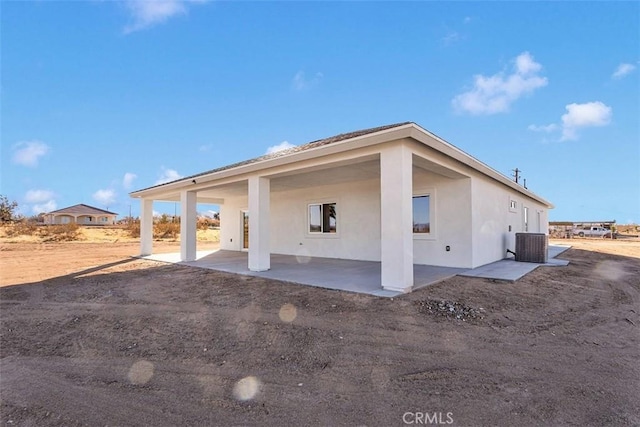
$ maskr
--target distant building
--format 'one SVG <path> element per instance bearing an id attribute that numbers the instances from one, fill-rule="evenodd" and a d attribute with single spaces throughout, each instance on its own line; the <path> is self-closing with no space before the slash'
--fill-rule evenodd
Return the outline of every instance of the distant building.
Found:
<path id="1" fill-rule="evenodd" d="M 46 213 L 44 217 L 45 224 L 61 224 L 76 223 L 82 225 L 111 225 L 115 224 L 118 214 L 105 210 L 83 204 L 79 204 L 47 213 Z"/>

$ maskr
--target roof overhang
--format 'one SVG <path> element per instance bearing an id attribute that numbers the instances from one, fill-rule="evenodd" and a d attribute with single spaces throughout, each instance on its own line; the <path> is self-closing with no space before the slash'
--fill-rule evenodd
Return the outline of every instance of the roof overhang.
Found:
<path id="1" fill-rule="evenodd" d="M 321 158 L 403 139 L 411 139 L 435 150 L 479 172 L 552 209 L 552 204 L 534 193 L 512 181 L 504 175 L 437 136 L 414 123 L 408 123 L 399 126 L 351 138 L 290 153 L 284 155 L 239 165 L 234 167 L 224 168 L 187 177 L 167 183 L 132 192 L 130 196 L 136 198 L 149 198 L 157 200 L 175 201 L 179 199 L 179 192 L 186 190 L 191 190 L 195 191 L 224 183 L 247 178 L 257 173 L 265 176 L 282 174 L 296 169 L 297 165 Z M 203 200 L 199 199 L 199 203 L 215 203 L 219 200 Z"/>

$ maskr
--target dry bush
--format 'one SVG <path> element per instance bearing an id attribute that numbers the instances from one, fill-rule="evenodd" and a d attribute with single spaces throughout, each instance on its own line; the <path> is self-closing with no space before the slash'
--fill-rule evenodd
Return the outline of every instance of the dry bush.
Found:
<path id="1" fill-rule="evenodd" d="M 200 230 L 206 230 L 213 227 L 219 227 L 220 223 L 220 221 L 216 219 L 208 218 L 201 218 L 203 217 L 197 219 L 197 229 Z"/>
<path id="2" fill-rule="evenodd" d="M 140 236 L 140 223 L 139 221 L 135 221 L 128 224 L 125 229 L 129 236 L 133 238 L 139 238 Z"/>
<path id="3" fill-rule="evenodd" d="M 154 238 L 170 238 L 175 239 L 178 235 L 180 231 L 180 224 L 176 223 L 159 223 L 154 225 L 154 231 L 153 229 Z"/>
<path id="4" fill-rule="evenodd" d="M 39 231 L 39 235 L 42 237 L 44 241 L 71 241 L 78 240 L 80 236 L 80 228 L 78 224 L 74 223 L 69 223 L 67 224 L 53 225 L 41 227 L 38 227 Z"/>
<path id="5" fill-rule="evenodd" d="M 31 222 L 21 221 L 5 227 L 5 233 L 7 237 L 24 236 L 32 236 L 37 235 L 40 227 L 36 224 Z"/>
<path id="6" fill-rule="evenodd" d="M 153 239 L 162 239 L 166 238 L 175 239 L 179 235 L 180 229 L 180 224 L 176 223 L 162 222 L 153 224 Z M 139 238 L 141 234 L 141 229 L 139 221 L 135 221 L 127 225 L 126 231 L 130 237 L 135 238 Z"/>
<path id="7" fill-rule="evenodd" d="M 36 236 L 46 242 L 51 241 L 72 241 L 80 239 L 80 227 L 74 223 L 44 226 L 30 221 L 20 221 L 5 229 L 5 233 L 7 237 L 26 236 Z"/>

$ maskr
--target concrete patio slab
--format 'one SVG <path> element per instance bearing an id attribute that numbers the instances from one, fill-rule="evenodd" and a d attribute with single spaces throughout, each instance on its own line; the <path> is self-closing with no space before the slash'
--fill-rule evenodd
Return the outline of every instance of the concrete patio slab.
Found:
<path id="1" fill-rule="evenodd" d="M 179 253 L 158 254 L 142 257 L 145 259 L 191 266 L 239 274 L 266 278 L 337 290 L 342 290 L 385 297 L 394 297 L 402 293 L 382 289 L 381 280 L 381 262 L 336 259 L 313 257 L 271 254 L 271 269 L 263 272 L 255 272 L 248 270 L 247 263 L 248 252 L 218 250 L 197 252 L 197 260 L 188 262 L 181 262 Z M 437 283 L 466 270 L 464 269 L 419 265 L 414 265 L 414 289 Z"/>
<path id="2" fill-rule="evenodd" d="M 513 257 L 501 260 L 460 273 L 460 276 L 485 278 L 498 280 L 511 281 L 516 281 L 540 266 L 566 266 L 570 261 L 555 259 L 558 255 L 570 248 L 570 246 L 563 246 L 555 245 L 548 248 L 548 259 L 547 263 L 539 263 L 517 262 Z"/>
<path id="3" fill-rule="evenodd" d="M 248 252 L 217 250 L 215 251 L 197 251 L 196 261 L 180 262 L 180 253 L 157 254 L 141 257 L 150 260 L 185 265 L 237 274 L 266 278 L 337 290 L 361 293 L 384 297 L 395 297 L 402 293 L 382 289 L 381 280 L 381 263 L 373 261 L 362 261 L 290 255 L 271 254 L 271 269 L 263 272 L 253 272 L 248 269 Z M 517 280 L 541 265 L 552 266 L 567 265 L 568 261 L 554 259 L 555 257 L 569 248 L 569 246 L 549 246 L 549 262 L 541 264 L 518 262 L 512 259 L 501 260 L 472 270 L 428 265 L 414 265 L 414 290 L 434 284 L 456 275 L 511 281 Z"/>

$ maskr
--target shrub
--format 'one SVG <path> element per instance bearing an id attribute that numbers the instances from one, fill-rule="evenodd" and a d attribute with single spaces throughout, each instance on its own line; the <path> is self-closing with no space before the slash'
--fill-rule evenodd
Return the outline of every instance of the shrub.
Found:
<path id="1" fill-rule="evenodd" d="M 130 222 L 126 227 L 126 230 L 130 237 L 135 238 L 139 238 L 140 236 L 140 220 Z"/>
<path id="2" fill-rule="evenodd" d="M 175 239 L 180 231 L 180 224 L 176 223 L 159 223 L 154 225 L 154 238 L 170 238 Z"/>
<path id="3" fill-rule="evenodd" d="M 219 219 L 215 219 L 202 217 L 197 219 L 197 229 L 200 230 L 205 230 L 209 229 L 213 227 L 219 227 L 220 223 Z"/>
<path id="4" fill-rule="evenodd" d="M 25 221 L 21 221 L 6 227 L 5 233 L 8 237 L 23 236 L 29 236 L 38 235 L 38 225 L 31 222 Z"/>
<path id="5" fill-rule="evenodd" d="M 44 241 L 72 241 L 77 240 L 80 236 L 80 227 L 75 223 L 70 223 L 66 224 L 54 225 L 42 227 L 38 227 L 40 236 L 44 238 Z"/>
<path id="6" fill-rule="evenodd" d="M 165 238 L 176 239 L 180 232 L 180 223 L 163 222 L 153 224 L 153 239 L 163 239 Z M 130 237 L 135 238 L 139 238 L 141 234 L 140 220 L 136 220 L 127 225 L 126 230 Z"/>

